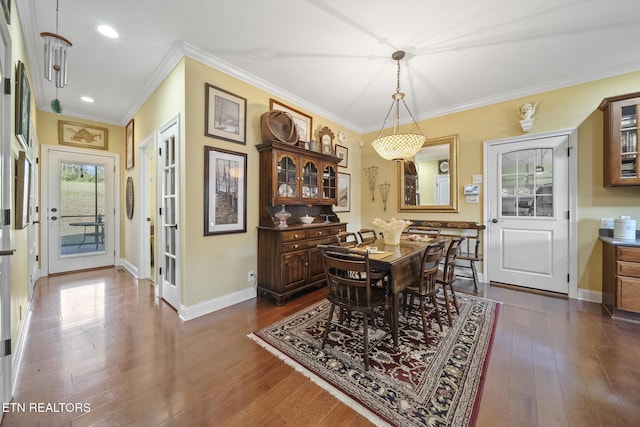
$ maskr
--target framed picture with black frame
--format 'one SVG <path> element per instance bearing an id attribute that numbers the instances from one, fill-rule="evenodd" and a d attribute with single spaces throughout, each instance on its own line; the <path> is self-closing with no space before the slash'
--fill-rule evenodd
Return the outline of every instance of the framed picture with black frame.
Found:
<path id="1" fill-rule="evenodd" d="M 246 232 L 246 211 L 247 197 L 246 193 L 247 179 L 247 154 L 205 146 L 204 151 L 205 158 L 204 173 L 204 236 Z"/>
<path id="2" fill-rule="evenodd" d="M 15 211 L 15 229 L 24 229 L 31 221 L 30 208 L 31 194 L 31 174 L 32 162 L 27 156 L 25 151 L 20 151 L 16 163 Z"/>
<path id="3" fill-rule="evenodd" d="M 246 99 L 218 87 L 205 83 L 205 136 L 217 138 L 241 144 L 246 144 Z"/>
<path id="4" fill-rule="evenodd" d="M 338 172 L 337 177 L 337 202 L 334 208 L 334 212 L 346 212 L 350 211 L 350 189 L 351 175 L 347 173 Z"/>
<path id="5" fill-rule="evenodd" d="M 30 146 L 29 132 L 30 128 L 30 95 L 31 95 L 29 83 L 26 72 L 24 63 L 19 60 L 16 69 L 16 93 L 15 100 L 16 104 L 15 125 L 15 132 L 18 140 L 25 149 Z"/>

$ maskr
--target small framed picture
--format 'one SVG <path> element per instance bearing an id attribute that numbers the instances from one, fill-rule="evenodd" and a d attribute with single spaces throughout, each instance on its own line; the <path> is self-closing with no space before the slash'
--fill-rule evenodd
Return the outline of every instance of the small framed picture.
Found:
<path id="1" fill-rule="evenodd" d="M 30 87 L 26 72 L 24 62 L 18 61 L 16 72 L 16 92 L 15 101 L 16 105 L 15 124 L 15 133 L 17 138 L 24 149 L 30 146 L 30 137 L 29 133 L 30 127 Z"/>
<path id="2" fill-rule="evenodd" d="M 301 112 L 293 108 L 287 106 L 273 99 L 270 99 L 270 110 L 278 110 L 282 111 L 287 112 L 292 116 L 298 133 L 298 137 L 299 141 L 305 142 L 309 142 L 311 139 L 312 121 L 312 117 Z"/>
<path id="3" fill-rule="evenodd" d="M 84 124 L 62 121 L 58 121 L 59 141 L 59 145 L 69 145 L 87 148 L 92 148 L 106 150 L 108 149 L 108 129 Z"/>
<path id="4" fill-rule="evenodd" d="M 207 83 L 205 83 L 205 136 L 217 138 L 246 145 L 246 99 L 227 91 Z"/>
<path id="5" fill-rule="evenodd" d="M 233 233 L 246 233 L 246 206 L 247 198 L 246 194 L 247 178 L 247 154 L 241 153 L 205 146 L 204 151 L 205 156 L 204 179 L 204 236 Z"/>
<path id="6" fill-rule="evenodd" d="M 338 166 L 345 168 L 349 167 L 348 166 L 348 148 L 340 145 L 335 145 L 335 153 L 338 158 L 340 158 L 340 161 L 338 162 Z"/>
<path id="7" fill-rule="evenodd" d="M 126 166 L 126 170 L 130 169 L 134 167 L 134 119 L 131 119 L 126 126 L 125 131 L 125 146 Z"/>
<path id="8" fill-rule="evenodd" d="M 334 212 L 346 212 L 350 211 L 350 186 L 351 178 L 350 174 L 338 172 L 337 177 L 337 203 L 334 208 Z"/>

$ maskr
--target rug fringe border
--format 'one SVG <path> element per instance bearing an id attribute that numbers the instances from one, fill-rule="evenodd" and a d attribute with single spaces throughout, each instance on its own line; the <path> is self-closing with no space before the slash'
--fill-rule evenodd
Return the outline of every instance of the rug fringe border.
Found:
<path id="1" fill-rule="evenodd" d="M 285 354 L 272 346 L 253 333 L 251 333 L 246 336 L 255 342 L 269 352 L 277 357 L 303 375 L 337 399 L 357 412 L 375 425 L 382 427 L 392 426 L 364 406 L 342 392 Z"/>

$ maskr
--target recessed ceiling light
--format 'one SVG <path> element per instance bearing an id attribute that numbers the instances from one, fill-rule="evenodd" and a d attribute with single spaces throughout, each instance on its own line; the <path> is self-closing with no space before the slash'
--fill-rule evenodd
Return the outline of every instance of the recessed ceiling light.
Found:
<path id="1" fill-rule="evenodd" d="M 96 101 L 92 98 L 87 96 L 83 96 L 82 95 L 81 100 L 88 103 L 92 103 Z"/>
<path id="2" fill-rule="evenodd" d="M 97 27 L 97 28 L 100 33 L 109 38 L 113 38 L 114 39 L 119 37 L 119 34 L 111 27 L 107 25 L 101 25 Z"/>

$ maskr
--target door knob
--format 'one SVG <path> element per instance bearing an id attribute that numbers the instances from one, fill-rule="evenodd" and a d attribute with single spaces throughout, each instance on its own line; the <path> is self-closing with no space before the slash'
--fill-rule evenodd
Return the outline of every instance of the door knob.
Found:
<path id="1" fill-rule="evenodd" d="M 55 220 L 54 221 L 58 219 L 57 216 L 53 216 L 52 215 L 51 220 Z"/>
<path id="2" fill-rule="evenodd" d="M 497 223 L 500 221 L 498 219 L 494 218 L 493 220 L 492 218 L 492 223 Z"/>

